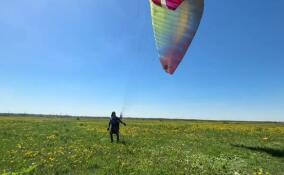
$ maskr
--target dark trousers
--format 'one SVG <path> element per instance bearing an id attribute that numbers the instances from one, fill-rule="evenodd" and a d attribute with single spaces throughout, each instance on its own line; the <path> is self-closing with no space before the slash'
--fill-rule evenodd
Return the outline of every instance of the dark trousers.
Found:
<path id="1" fill-rule="evenodd" d="M 112 141 L 113 143 L 113 134 L 115 134 L 117 138 L 117 142 L 119 142 L 119 132 L 110 132 L 111 143 Z"/>

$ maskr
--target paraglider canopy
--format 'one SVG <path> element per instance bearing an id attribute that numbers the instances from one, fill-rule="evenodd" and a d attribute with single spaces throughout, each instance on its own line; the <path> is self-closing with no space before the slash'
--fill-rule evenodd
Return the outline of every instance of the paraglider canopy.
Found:
<path id="1" fill-rule="evenodd" d="M 156 46 L 163 69 L 169 74 L 173 74 L 182 60 L 188 49 L 197 31 L 203 12 L 204 4 L 204 0 L 151 0 L 150 2 L 151 6 L 152 22 L 156 45 Z"/>

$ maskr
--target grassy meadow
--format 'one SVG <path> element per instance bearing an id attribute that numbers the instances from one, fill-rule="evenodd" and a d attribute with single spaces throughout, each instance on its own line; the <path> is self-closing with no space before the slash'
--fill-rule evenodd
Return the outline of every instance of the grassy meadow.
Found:
<path id="1" fill-rule="evenodd" d="M 229 174 L 233 175 L 246 174 L 262 175 L 260 174 L 284 175 L 284 124 L 279 123 L 227 122 L 199 121 L 125 119 L 127 126 L 121 126 L 121 143 L 111 143 L 107 131 L 108 119 L 102 119 L 41 117 L 31 116 L 20 117 L 9 116 L 0 116 L 0 174 L 4 175 L 15 174 L 112 174 L 144 174 L 158 174 L 162 175 L 173 174 L 206 174 L 210 175 Z"/>

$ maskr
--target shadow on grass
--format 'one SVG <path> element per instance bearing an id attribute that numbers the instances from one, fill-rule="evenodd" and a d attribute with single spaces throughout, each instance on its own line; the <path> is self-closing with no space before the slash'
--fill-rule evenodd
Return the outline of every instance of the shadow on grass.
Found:
<path id="1" fill-rule="evenodd" d="M 260 152 L 264 152 L 271 155 L 271 156 L 278 157 L 284 157 L 284 150 L 276 149 L 272 148 L 262 147 L 257 146 L 257 147 L 243 145 L 235 144 L 231 144 L 231 146 L 235 147 L 242 148 L 254 151 Z"/>
<path id="2" fill-rule="evenodd" d="M 120 144 L 125 145 L 129 145 L 129 142 L 124 140 L 119 141 L 121 142 L 117 142 Z"/>

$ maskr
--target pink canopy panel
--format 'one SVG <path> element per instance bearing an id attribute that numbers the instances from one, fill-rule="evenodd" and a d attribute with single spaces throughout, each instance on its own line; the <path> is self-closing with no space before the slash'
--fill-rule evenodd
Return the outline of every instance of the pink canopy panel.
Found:
<path id="1" fill-rule="evenodd" d="M 174 10 L 179 7 L 179 5 L 185 0 L 152 0 L 152 2 L 159 6 L 165 6 L 169 9 Z"/>

